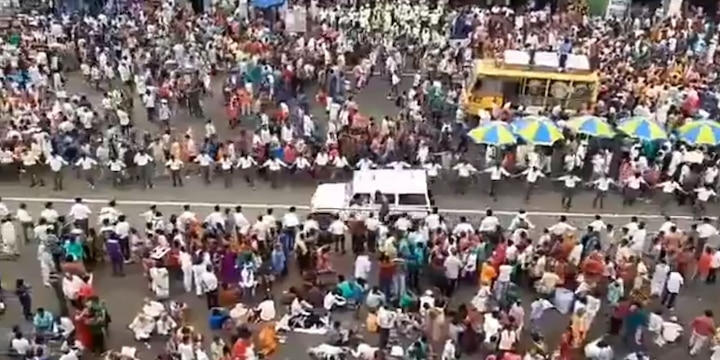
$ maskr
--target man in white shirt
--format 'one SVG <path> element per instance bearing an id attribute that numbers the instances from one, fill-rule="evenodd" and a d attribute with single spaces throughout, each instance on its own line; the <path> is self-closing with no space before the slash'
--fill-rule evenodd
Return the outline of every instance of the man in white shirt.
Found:
<path id="1" fill-rule="evenodd" d="M 394 312 L 385 308 L 386 307 L 382 306 L 377 310 L 377 322 L 379 333 L 379 348 L 386 348 L 388 344 L 390 333 L 390 331 L 395 325 L 396 316 Z"/>
<path id="2" fill-rule="evenodd" d="M 710 218 L 706 217 L 702 219 L 702 223 L 697 225 L 696 230 L 698 238 L 698 242 L 696 250 L 696 254 L 702 254 L 709 239 L 713 237 L 718 235 L 718 231 L 716 227 L 712 225 Z"/>
<path id="3" fill-rule="evenodd" d="M 321 179 L 325 177 L 327 173 L 327 166 L 330 160 L 328 155 L 325 149 L 321 149 L 316 156 L 314 161 L 315 169 L 315 173 L 316 177 L 321 178 Z"/>
<path id="4" fill-rule="evenodd" d="M 264 300 L 258 304 L 255 310 L 257 315 L 259 319 L 265 322 L 273 321 L 276 316 L 276 311 L 274 302 L 270 296 L 266 295 Z"/>
<path id="5" fill-rule="evenodd" d="M 200 275 L 200 282 L 201 288 L 206 297 L 207 307 L 209 309 L 218 307 L 218 280 L 212 269 L 212 267 L 208 264 L 206 271 Z"/>
<path id="6" fill-rule="evenodd" d="M 111 158 L 108 164 L 109 169 L 112 174 L 113 184 L 112 184 L 115 188 L 122 185 L 124 181 L 123 171 L 126 167 L 126 165 L 121 158 Z"/>
<path id="7" fill-rule="evenodd" d="M 80 167 L 83 174 L 83 178 L 87 181 L 91 189 L 94 189 L 95 185 L 94 178 L 94 169 L 97 164 L 96 160 L 89 157 L 83 153 L 77 161 L 76 160 L 75 166 Z"/>
<path id="8" fill-rule="evenodd" d="M 496 300 L 500 301 L 504 298 L 511 281 L 511 277 L 513 270 L 513 266 L 507 263 L 503 263 L 498 270 L 498 276 L 494 286 L 493 292 Z"/>
<path id="9" fill-rule="evenodd" d="M 487 233 L 494 233 L 499 230 L 500 222 L 497 217 L 493 215 L 493 211 L 490 209 L 486 209 L 486 216 L 482 220 L 478 229 L 480 232 Z"/>
<path id="10" fill-rule="evenodd" d="M 26 149 L 21 155 L 21 159 L 23 168 L 27 173 L 30 177 L 31 182 L 30 187 L 40 186 L 44 186 L 44 181 L 40 173 L 39 158 L 38 154 L 33 151 Z"/>
<path id="11" fill-rule="evenodd" d="M 228 154 L 224 154 L 220 160 L 218 166 L 221 171 L 223 178 L 224 187 L 227 189 L 233 187 L 233 177 L 234 173 L 233 170 L 235 166 L 232 159 Z"/>
<path id="12" fill-rule="evenodd" d="M 677 297 L 679 293 L 680 289 L 684 284 L 684 279 L 682 275 L 676 270 L 678 269 L 673 269 L 668 276 L 666 283 L 665 291 L 662 296 L 661 300 L 661 304 L 666 306 L 669 309 L 673 309 Z"/>
<path id="13" fill-rule="evenodd" d="M 451 248 L 449 254 L 446 258 L 444 262 L 444 268 L 446 279 L 446 286 L 445 290 L 446 296 L 451 297 L 454 292 L 457 288 L 459 284 L 458 282 L 464 265 L 458 256 L 456 250 Z"/>
<path id="14" fill-rule="evenodd" d="M 258 165 L 257 164 L 254 158 L 248 154 L 242 154 L 238 159 L 236 167 L 241 170 L 241 175 L 250 186 L 254 189 L 255 183 L 254 184 L 255 171 L 254 167 Z"/>
<path id="15" fill-rule="evenodd" d="M 376 218 L 375 214 L 371 212 L 364 221 L 365 226 L 367 233 L 367 241 L 366 246 L 369 253 L 374 254 L 377 249 L 377 245 L 378 233 L 381 225 L 380 221 Z"/>
<path id="16" fill-rule="evenodd" d="M 372 268 L 372 264 L 368 255 L 363 253 L 361 253 L 356 256 L 354 267 L 354 277 L 357 279 L 363 279 L 364 281 L 368 281 L 370 277 L 370 273 Z"/>
<path id="17" fill-rule="evenodd" d="M 349 230 L 348 227 L 339 215 L 335 215 L 335 220 L 329 225 L 329 231 L 333 239 L 334 246 L 335 248 L 335 252 L 345 254 L 346 252 L 345 240 L 347 231 Z"/>
<path id="18" fill-rule="evenodd" d="M 127 220 L 125 215 L 118 215 L 117 222 L 114 227 L 114 231 L 118 238 L 121 250 L 125 260 L 125 263 L 131 263 L 131 248 L 130 241 L 131 225 Z"/>
<path id="19" fill-rule="evenodd" d="M 661 211 L 664 211 L 669 203 L 676 198 L 676 192 L 684 192 L 681 186 L 677 182 L 672 179 L 668 179 L 670 180 L 655 185 L 656 188 L 662 188 L 662 194 L 660 202 Z"/>
<path id="20" fill-rule="evenodd" d="M 440 228 L 440 219 L 439 210 L 437 207 L 433 207 L 430 214 L 426 216 L 424 221 L 426 226 L 428 230 L 433 231 L 439 228 Z"/>
<path id="21" fill-rule="evenodd" d="M 536 186 L 538 179 L 545 176 L 537 167 L 533 166 L 515 176 L 519 176 L 526 175 L 526 186 L 525 203 L 529 202 L 532 195 L 532 193 Z"/>
<path id="22" fill-rule="evenodd" d="M 206 185 L 210 184 L 212 180 L 212 175 L 211 166 L 214 162 L 213 158 L 206 152 L 203 152 L 197 156 L 195 160 L 200 166 L 201 174 L 203 181 Z"/>
<path id="23" fill-rule="evenodd" d="M 711 198 L 716 196 L 716 192 L 708 185 L 705 185 L 694 190 L 696 194 L 696 199 L 693 210 L 695 215 L 699 217 L 704 215 L 706 210 L 707 204 L 710 199 Z"/>
<path id="24" fill-rule="evenodd" d="M 33 219 L 30 213 L 27 209 L 27 205 L 24 203 L 20 203 L 17 211 L 15 217 L 20 223 L 23 236 L 24 243 L 28 244 L 33 237 Z"/>
<path id="25" fill-rule="evenodd" d="M 68 216 L 73 219 L 76 227 L 82 230 L 84 234 L 88 234 L 89 226 L 89 218 L 92 213 L 91 209 L 85 204 L 83 202 L 82 198 L 75 198 L 75 203 L 71 207 Z"/>
<path id="26" fill-rule="evenodd" d="M 281 169 L 288 167 L 284 162 L 277 158 L 271 158 L 266 161 L 262 166 L 263 168 L 267 168 L 270 179 L 271 184 L 271 188 L 275 189 L 278 187 L 278 183 L 280 179 Z"/>
<path id="27" fill-rule="evenodd" d="M 630 206 L 634 204 L 636 200 L 640 197 L 641 193 L 641 188 L 643 184 L 647 184 L 639 172 L 636 173 L 625 181 L 625 188 L 623 202 L 623 206 Z"/>
<path id="28" fill-rule="evenodd" d="M 559 219 L 559 222 L 553 225 L 548 229 L 551 234 L 557 236 L 562 236 L 569 232 L 573 232 L 577 229 L 568 223 L 566 216 L 562 215 Z"/>
<path id="29" fill-rule="evenodd" d="M 563 181 L 564 184 L 563 195 L 561 199 L 561 205 L 567 212 L 572 206 L 573 199 L 577 185 L 581 180 L 580 178 L 572 174 L 568 174 L 560 177 L 555 180 L 559 181 Z"/>
<path id="30" fill-rule="evenodd" d="M 59 213 L 53 208 L 53 202 L 49 202 L 45 204 L 45 209 L 41 211 L 40 216 L 40 217 L 45 219 L 47 223 L 47 224 L 52 225 L 54 226 L 57 222 L 59 217 Z M 56 231 L 59 229 L 55 229 Z"/>
<path id="31" fill-rule="evenodd" d="M 53 153 L 46 161 L 50 168 L 53 175 L 53 191 L 63 191 L 63 168 L 68 165 L 64 158 L 58 154 Z"/>
<path id="32" fill-rule="evenodd" d="M 287 243 L 283 244 L 286 252 L 290 252 L 294 247 L 295 240 L 300 223 L 299 216 L 298 218 L 296 207 L 291 206 L 288 211 L 288 212 L 283 215 L 282 220 L 282 230 L 286 236 Z"/>
<path id="33" fill-rule="evenodd" d="M 591 183 L 596 188 L 596 194 L 593 200 L 592 204 L 593 208 L 600 207 L 598 208 L 603 209 L 604 205 L 604 199 L 605 199 L 610 186 L 614 184 L 614 180 L 610 178 L 603 172 L 600 177 Z"/>
<path id="34" fill-rule="evenodd" d="M 513 176 L 498 163 L 491 167 L 484 170 L 485 173 L 490 173 L 490 183 L 489 194 L 493 199 L 493 201 L 497 201 L 497 197 L 496 193 L 498 189 L 499 184 L 503 177 L 509 177 Z"/>
<path id="35" fill-rule="evenodd" d="M 245 234 L 249 230 L 250 224 L 249 222 L 243 213 L 241 206 L 236 206 L 233 214 L 233 218 L 235 227 L 235 231 Z"/>
<path id="36" fill-rule="evenodd" d="M 423 167 L 426 171 L 428 180 L 430 184 L 435 184 L 440 174 L 440 170 L 443 169 L 441 165 L 431 160 L 429 160 L 423 164 Z"/>
<path id="37" fill-rule="evenodd" d="M 377 353 L 381 350 L 377 347 L 373 347 L 366 343 L 362 343 L 358 345 L 357 349 L 351 352 L 353 357 L 360 360 L 374 360 L 379 358 Z"/>
<path id="38" fill-rule="evenodd" d="M 153 187 L 152 176 L 153 172 L 154 172 L 151 166 L 153 159 L 144 149 L 139 149 L 135 155 L 133 161 L 137 167 L 137 175 L 143 187 L 149 189 Z"/>
<path id="39" fill-rule="evenodd" d="M 477 173 L 477 169 L 468 162 L 462 159 L 458 163 L 453 166 L 453 170 L 457 171 L 458 181 L 457 188 L 456 190 L 458 194 L 464 194 L 470 184 L 470 180 L 473 174 Z"/>
<path id="40" fill-rule="evenodd" d="M 14 353 L 18 355 L 23 359 L 32 350 L 32 346 L 28 339 L 23 336 L 21 332 L 17 332 L 14 337 L 11 341 L 10 346 Z"/>

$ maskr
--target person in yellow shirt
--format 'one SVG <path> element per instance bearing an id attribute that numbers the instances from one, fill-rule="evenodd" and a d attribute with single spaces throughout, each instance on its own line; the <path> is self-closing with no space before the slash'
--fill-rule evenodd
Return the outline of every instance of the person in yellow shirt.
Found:
<path id="1" fill-rule="evenodd" d="M 497 276 L 497 272 L 489 260 L 488 262 L 483 263 L 480 270 L 480 285 L 490 286 L 494 280 Z"/>

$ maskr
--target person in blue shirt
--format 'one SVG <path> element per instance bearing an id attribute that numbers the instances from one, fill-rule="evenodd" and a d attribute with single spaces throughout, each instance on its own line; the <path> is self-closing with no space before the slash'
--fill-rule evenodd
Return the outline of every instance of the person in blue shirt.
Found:
<path id="1" fill-rule="evenodd" d="M 54 323 L 54 318 L 52 314 L 48 311 L 41 307 L 37 309 L 35 314 L 33 318 L 33 325 L 37 334 L 44 334 L 52 332 Z"/>
<path id="2" fill-rule="evenodd" d="M 221 330 L 225 321 L 229 320 L 229 316 L 224 309 L 218 308 L 212 308 L 209 318 L 209 326 L 211 330 Z"/>
<path id="3" fill-rule="evenodd" d="M 338 275 L 338 283 L 337 288 L 340 292 L 341 296 L 345 298 L 346 300 L 354 302 L 356 304 L 361 304 L 363 300 L 364 291 L 362 285 L 356 280 L 346 280 L 343 275 Z"/>
<path id="4" fill-rule="evenodd" d="M 85 257 L 85 252 L 82 244 L 78 241 L 77 237 L 72 236 L 65 241 L 64 248 L 65 253 L 72 256 L 74 261 L 82 261 Z"/>
<path id="5" fill-rule="evenodd" d="M 286 256 L 282 248 L 280 243 L 276 243 L 271 255 L 272 271 L 273 275 L 277 277 L 287 275 L 287 267 L 286 269 L 287 261 Z"/>

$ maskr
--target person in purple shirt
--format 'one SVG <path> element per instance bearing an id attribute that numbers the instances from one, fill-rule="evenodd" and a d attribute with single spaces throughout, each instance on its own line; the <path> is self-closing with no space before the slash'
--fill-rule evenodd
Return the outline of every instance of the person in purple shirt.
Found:
<path id="1" fill-rule="evenodd" d="M 121 249 L 120 240 L 118 236 L 113 231 L 109 236 L 106 241 L 106 250 L 109 258 L 112 265 L 112 276 L 124 276 L 124 259 L 123 254 Z"/>

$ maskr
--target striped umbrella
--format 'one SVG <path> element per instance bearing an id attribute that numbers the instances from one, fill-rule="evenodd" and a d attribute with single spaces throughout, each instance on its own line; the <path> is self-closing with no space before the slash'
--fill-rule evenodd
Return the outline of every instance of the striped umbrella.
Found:
<path id="1" fill-rule="evenodd" d="M 515 137 L 510 128 L 506 123 L 499 121 L 493 121 L 487 124 L 479 126 L 469 132 L 468 135 L 475 143 L 499 146 L 513 144 L 516 142 Z"/>
<path id="2" fill-rule="evenodd" d="M 714 146 L 720 144 L 720 124 L 711 120 L 701 120 L 687 123 L 678 129 L 678 133 L 681 140 L 689 144 L 696 145 L 710 145 Z"/>
<path id="3" fill-rule="evenodd" d="M 528 116 L 523 121 L 524 123 L 521 128 L 516 131 L 516 134 L 529 143 L 540 145 L 550 146 L 557 141 L 564 138 L 562 133 L 554 123 L 549 118 L 540 116 Z"/>
<path id="4" fill-rule="evenodd" d="M 649 141 L 667 139 L 667 133 L 660 125 L 646 117 L 642 116 L 635 116 L 622 120 L 618 126 L 618 130 L 619 130 L 631 137 Z"/>
<path id="5" fill-rule="evenodd" d="M 597 116 L 586 115 L 584 116 L 580 116 L 570 119 L 567 124 L 567 127 L 571 129 L 577 133 L 584 134 L 594 137 L 603 137 L 610 138 L 614 136 L 615 132 L 605 119 Z"/>

